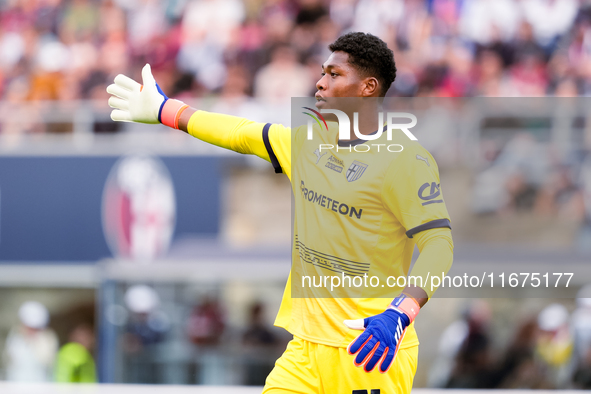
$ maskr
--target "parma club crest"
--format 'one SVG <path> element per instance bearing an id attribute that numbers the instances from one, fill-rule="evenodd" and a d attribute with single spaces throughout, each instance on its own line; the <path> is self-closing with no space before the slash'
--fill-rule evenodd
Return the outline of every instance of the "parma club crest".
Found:
<path id="1" fill-rule="evenodd" d="M 350 182 L 356 181 L 358 179 L 362 176 L 368 166 L 368 165 L 355 160 L 350 166 L 347 171 L 346 174 L 347 181 Z"/>

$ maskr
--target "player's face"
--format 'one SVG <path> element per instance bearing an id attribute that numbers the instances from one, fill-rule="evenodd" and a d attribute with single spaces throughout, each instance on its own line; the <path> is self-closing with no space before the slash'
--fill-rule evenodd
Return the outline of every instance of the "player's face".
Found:
<path id="1" fill-rule="evenodd" d="M 341 51 L 334 51 L 322 66 L 322 76 L 316 85 L 318 91 L 315 93 L 316 101 L 316 107 L 320 109 L 326 109 L 334 107 L 330 102 L 329 98 L 346 97 L 366 97 L 366 78 L 362 78 L 357 70 L 348 62 L 349 54 Z"/>

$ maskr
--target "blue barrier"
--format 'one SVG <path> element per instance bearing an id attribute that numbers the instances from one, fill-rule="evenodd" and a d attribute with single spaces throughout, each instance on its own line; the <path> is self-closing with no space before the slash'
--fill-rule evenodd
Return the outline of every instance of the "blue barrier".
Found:
<path id="1" fill-rule="evenodd" d="M 111 256 L 103 231 L 101 219 L 101 206 L 104 186 L 110 171 L 118 158 L 113 156 L 45 157 L 0 157 L 0 263 L 11 261 L 48 262 L 52 261 L 93 263 L 100 259 Z M 161 158 L 170 173 L 176 194 L 176 227 L 173 239 L 185 235 L 196 234 L 212 236 L 219 232 L 220 206 L 221 159 L 215 157 L 171 156 Z"/>

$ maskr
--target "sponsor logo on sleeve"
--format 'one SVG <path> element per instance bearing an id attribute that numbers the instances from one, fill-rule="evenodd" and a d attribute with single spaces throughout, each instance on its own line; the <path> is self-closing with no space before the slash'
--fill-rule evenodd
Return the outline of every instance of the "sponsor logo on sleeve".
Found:
<path id="1" fill-rule="evenodd" d="M 426 183 L 421 186 L 418 191 L 418 197 L 422 200 L 427 201 L 421 204 L 424 206 L 437 203 L 443 203 L 443 199 L 436 199 L 441 196 L 440 185 L 434 182 L 430 183 Z"/>

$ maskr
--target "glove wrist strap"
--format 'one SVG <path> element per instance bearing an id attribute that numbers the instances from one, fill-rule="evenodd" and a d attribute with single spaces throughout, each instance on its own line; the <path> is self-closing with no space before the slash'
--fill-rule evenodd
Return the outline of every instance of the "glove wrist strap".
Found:
<path id="1" fill-rule="evenodd" d="M 162 107 L 160 115 L 160 119 L 161 123 L 165 125 L 173 128 L 178 129 L 178 122 L 180 117 L 182 113 L 188 106 L 188 105 L 178 100 L 173 99 L 169 99 L 165 101 Z"/>
<path id="2" fill-rule="evenodd" d="M 388 309 L 392 309 L 405 314 L 409 317 L 411 324 L 415 318 L 418 314 L 420 310 L 420 306 L 416 300 L 403 294 L 402 293 L 399 297 L 395 298 L 392 302 L 388 307 Z"/>

